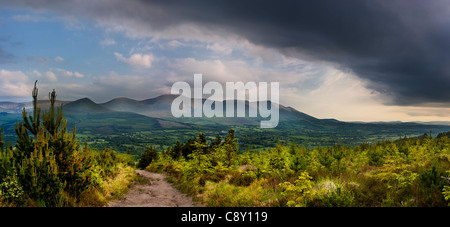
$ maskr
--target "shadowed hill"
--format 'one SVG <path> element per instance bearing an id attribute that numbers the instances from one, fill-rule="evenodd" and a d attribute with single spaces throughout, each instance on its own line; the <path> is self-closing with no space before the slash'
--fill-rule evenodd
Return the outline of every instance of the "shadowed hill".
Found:
<path id="1" fill-rule="evenodd" d="M 171 117 L 171 102 L 178 96 L 172 95 L 162 95 L 155 98 L 148 99 L 140 101 L 124 97 L 116 98 L 100 105 L 109 109 L 116 111 L 132 112 L 144 115 L 151 117 L 160 117 L 164 118 Z"/>
<path id="2" fill-rule="evenodd" d="M 237 104 L 244 102 L 246 117 L 226 117 L 226 102 L 216 102 L 215 105 L 223 105 L 223 117 L 186 117 L 176 118 L 172 116 L 171 107 L 173 101 L 178 95 L 162 95 L 157 97 L 140 101 L 124 97 L 116 98 L 104 103 L 98 104 L 87 98 L 80 99 L 75 101 L 60 101 L 63 105 L 64 115 L 68 121 L 69 128 L 76 126 L 78 135 L 94 138 L 106 138 L 111 144 L 115 144 L 125 150 L 131 147 L 145 147 L 145 144 L 173 145 L 179 139 L 186 139 L 190 136 L 196 135 L 200 130 L 210 137 L 214 137 L 219 133 L 225 133 L 231 127 L 235 129 L 240 143 L 243 147 L 251 145 L 260 148 L 274 145 L 278 140 L 285 141 L 292 141 L 298 144 L 321 145 L 332 145 L 340 141 L 347 144 L 354 144 L 371 141 L 376 141 L 426 133 L 432 132 L 436 134 L 440 132 L 449 131 L 450 126 L 424 123 L 380 122 L 374 123 L 352 122 L 344 122 L 333 119 L 318 119 L 293 108 L 279 105 L 279 123 L 276 128 L 266 129 L 259 128 L 261 121 L 270 119 L 261 117 L 258 109 L 258 117 L 248 117 L 249 108 L 258 108 L 258 103 L 254 104 L 247 101 L 234 101 L 234 116 L 236 116 Z M 2 112 L 0 116 L 0 126 L 5 128 L 6 134 L 14 134 L 14 123 L 20 116 L 22 104 L 3 103 L 3 107 L 12 113 Z M 39 101 L 39 105 L 44 108 L 48 101 Z M 271 107 L 273 103 L 269 101 L 267 106 Z"/>
<path id="3" fill-rule="evenodd" d="M 66 114 L 71 112 L 76 113 L 103 113 L 110 112 L 111 110 L 107 108 L 97 104 L 88 98 L 83 98 L 63 105 L 64 111 Z"/>

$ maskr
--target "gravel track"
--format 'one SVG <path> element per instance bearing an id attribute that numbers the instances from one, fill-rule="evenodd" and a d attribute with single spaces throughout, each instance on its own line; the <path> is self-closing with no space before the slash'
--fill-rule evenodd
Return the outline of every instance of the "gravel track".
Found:
<path id="1" fill-rule="evenodd" d="M 194 204 L 191 198 L 184 194 L 173 188 L 172 184 L 166 181 L 164 175 L 143 170 L 135 170 L 139 175 L 149 180 L 144 184 L 137 183 L 134 186 L 122 200 L 112 201 L 109 205 L 109 207 L 194 207 Z"/>

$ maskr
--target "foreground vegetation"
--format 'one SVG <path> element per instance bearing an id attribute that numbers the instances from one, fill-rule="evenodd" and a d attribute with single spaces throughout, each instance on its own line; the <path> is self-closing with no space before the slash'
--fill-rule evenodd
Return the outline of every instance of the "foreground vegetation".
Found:
<path id="1" fill-rule="evenodd" d="M 33 113 L 28 115 L 24 108 L 22 120 L 17 123 L 15 129 L 18 139 L 14 148 L 11 143 L 7 144 L 3 141 L 2 133 L 0 129 L 0 206 L 104 206 L 110 199 L 123 193 L 130 185 L 135 176 L 135 171 L 129 166 L 134 165 L 134 157 L 126 154 L 120 154 L 108 149 L 97 152 L 89 148 L 86 143 L 83 147 L 77 142 L 75 134 L 75 127 L 70 134 L 67 129 L 67 121 L 63 120 L 63 113 L 61 108 L 55 108 L 56 92 L 49 93 L 51 104 L 49 111 L 42 114 L 36 104 L 37 100 L 38 90 L 35 85 L 33 92 L 33 99 L 34 109 Z"/>
<path id="2" fill-rule="evenodd" d="M 441 134 L 436 138 L 426 135 L 414 138 L 406 138 L 394 141 L 386 141 L 370 144 L 364 143 L 353 147 L 337 144 L 333 146 L 312 148 L 293 144 L 286 146 L 279 143 L 274 147 L 261 152 L 238 152 L 234 130 L 230 129 L 227 136 L 223 140 L 219 137 L 208 143 L 203 133 L 183 143 L 178 142 L 174 146 L 162 152 L 151 161 L 146 169 L 167 173 L 181 190 L 195 196 L 202 203 L 207 206 L 297 206 L 320 207 L 364 206 L 447 206 L 450 201 L 450 185 L 448 180 L 450 175 L 450 141 L 447 134 Z M 147 152 L 154 154 L 151 149 Z"/>
<path id="3" fill-rule="evenodd" d="M 239 151 L 234 129 L 229 129 L 228 134 L 222 139 L 219 133 L 216 138 L 207 137 L 201 133 L 183 142 L 178 142 L 158 153 L 154 147 L 147 147 L 140 159 L 137 166 L 148 170 L 167 173 L 181 190 L 195 196 L 205 206 L 309 206 L 313 207 L 366 206 L 448 206 L 450 202 L 450 133 L 442 133 L 435 137 L 426 134 L 420 137 L 378 142 L 373 144 L 363 143 L 356 146 L 346 146 L 339 143 L 326 147 L 277 143 L 273 148 L 253 150 L 249 147 L 244 153 Z M 0 129 L 0 206 L 105 206 L 109 200 L 125 193 L 136 176 L 131 166 L 134 166 L 134 157 L 127 154 L 119 154 L 107 148 L 96 151 L 84 144 L 77 143 L 75 127 L 70 133 L 61 108 L 55 108 L 56 92 L 49 94 L 51 104 L 49 110 L 43 113 L 37 107 L 37 90 L 36 85 L 33 91 L 33 112 L 28 114 L 24 109 L 21 120 L 15 125 L 16 144 L 5 143 Z"/>

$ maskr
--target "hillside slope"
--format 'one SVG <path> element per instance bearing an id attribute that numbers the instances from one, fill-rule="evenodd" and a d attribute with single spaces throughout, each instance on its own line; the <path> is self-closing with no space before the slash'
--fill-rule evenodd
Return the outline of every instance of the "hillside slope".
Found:
<path id="1" fill-rule="evenodd" d="M 130 148 L 142 150 L 148 144 L 167 146 L 171 146 L 178 140 L 184 140 L 196 135 L 200 130 L 210 141 L 218 134 L 224 136 L 230 127 L 236 130 L 240 146 L 244 149 L 250 146 L 254 148 L 261 148 L 274 145 L 279 141 L 286 143 L 292 142 L 314 146 L 332 145 L 341 142 L 347 144 L 355 144 L 390 139 L 396 139 L 400 137 L 422 135 L 431 131 L 436 135 L 441 132 L 450 131 L 450 126 L 424 123 L 380 122 L 374 123 L 344 122 L 333 119 L 318 119 L 293 108 L 279 105 L 279 123 L 276 128 L 268 129 L 259 128 L 261 120 L 268 120 L 268 118 L 254 117 L 217 117 L 207 118 L 187 117 L 174 118 L 171 113 L 171 104 L 176 95 L 163 95 L 153 98 L 139 101 L 124 97 L 113 99 L 105 103 L 98 104 L 87 98 L 71 101 L 61 101 L 69 128 L 77 127 L 77 135 L 86 140 L 100 138 L 106 142 L 101 146 L 113 146 L 120 150 L 126 150 Z M 3 112 L 0 116 L 0 124 L 5 130 L 6 138 L 14 138 L 14 123 L 21 115 L 16 113 L 22 105 L 8 103 L 7 106 L 12 113 Z M 247 113 L 251 105 L 246 101 L 244 105 Z M 226 102 L 222 103 L 224 116 L 226 112 Z M 39 101 L 40 105 L 45 109 L 46 101 Z M 241 101 L 234 101 L 235 107 Z"/>

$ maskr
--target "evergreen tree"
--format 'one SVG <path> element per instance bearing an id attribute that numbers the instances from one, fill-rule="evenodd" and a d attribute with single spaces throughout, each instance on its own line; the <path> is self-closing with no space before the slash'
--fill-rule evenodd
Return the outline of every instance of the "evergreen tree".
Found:
<path id="1" fill-rule="evenodd" d="M 144 152 L 138 162 L 137 167 L 141 169 L 145 169 L 150 163 L 158 157 L 158 153 L 154 147 L 152 146 L 147 146 L 146 150 Z"/>
<path id="2" fill-rule="evenodd" d="M 56 93 L 54 90 L 49 94 L 50 104 L 49 110 L 41 115 L 41 111 L 37 104 L 38 90 L 36 86 L 37 80 L 32 91 L 33 103 L 33 114 L 28 115 L 24 107 L 22 114 L 22 121 L 16 124 L 15 130 L 18 137 L 16 147 L 12 155 L 20 183 L 29 197 L 42 205 L 59 206 L 68 205 L 78 196 L 90 185 L 90 169 L 92 165 L 92 158 L 88 151 L 82 151 L 75 137 L 75 127 L 70 134 L 67 129 L 67 121 L 63 119 L 63 115 L 62 106 L 55 109 Z"/>
<path id="3" fill-rule="evenodd" d="M 222 139 L 220 135 L 221 134 L 217 134 L 216 139 L 210 143 L 209 149 L 210 148 L 212 150 L 217 148 L 221 145 L 222 141 Z"/>
<path id="4" fill-rule="evenodd" d="M 177 141 L 174 147 L 170 151 L 170 153 L 169 153 L 172 158 L 173 159 L 175 160 L 179 159 L 182 155 L 182 150 L 183 144 L 181 143 L 177 140 Z"/>
<path id="5" fill-rule="evenodd" d="M 206 137 L 204 134 L 199 132 L 199 137 L 198 135 L 197 141 L 200 145 L 201 143 L 202 150 L 202 154 L 206 154 L 210 153 L 208 151 L 208 147 Z"/>
<path id="6" fill-rule="evenodd" d="M 195 150 L 195 148 L 194 144 L 196 140 L 195 136 L 194 138 L 192 138 L 188 139 L 181 149 L 183 157 L 186 159 L 189 159 L 189 155 Z"/>
<path id="7" fill-rule="evenodd" d="M 238 149 L 236 139 L 234 132 L 236 132 L 234 130 L 230 128 L 227 135 L 224 140 L 223 144 L 223 148 L 225 151 L 225 164 L 229 167 L 234 164 L 234 160 L 238 154 Z"/>

